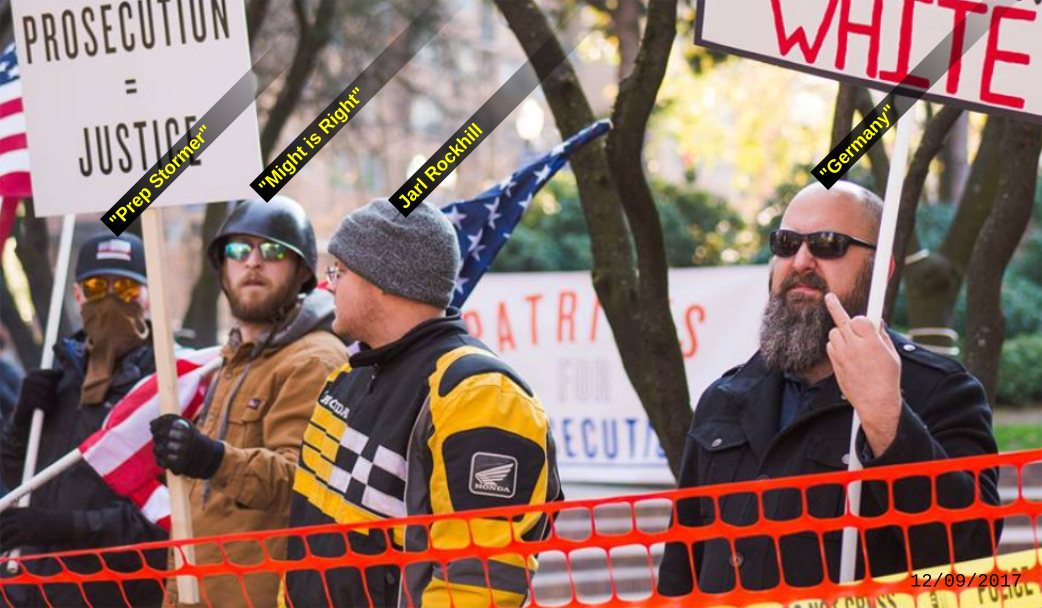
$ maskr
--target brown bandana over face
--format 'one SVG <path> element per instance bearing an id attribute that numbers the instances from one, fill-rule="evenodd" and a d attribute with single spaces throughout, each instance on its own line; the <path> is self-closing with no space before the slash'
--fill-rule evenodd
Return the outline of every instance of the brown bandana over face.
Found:
<path id="1" fill-rule="evenodd" d="M 123 356 L 144 344 L 149 336 L 149 328 L 145 321 L 144 308 L 137 302 L 126 303 L 110 294 L 100 299 L 83 305 L 82 314 L 87 341 L 88 362 L 86 376 L 82 388 L 81 399 L 83 404 L 98 404 L 104 400 L 116 370 L 116 365 Z"/>

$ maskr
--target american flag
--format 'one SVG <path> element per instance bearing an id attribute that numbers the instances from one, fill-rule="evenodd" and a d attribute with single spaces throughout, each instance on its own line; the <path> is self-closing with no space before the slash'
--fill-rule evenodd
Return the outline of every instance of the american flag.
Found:
<path id="1" fill-rule="evenodd" d="M 113 407 L 102 427 L 85 440 L 78 448 L 84 459 L 114 491 L 132 501 L 146 518 L 166 530 L 170 530 L 170 507 L 168 489 L 157 480 L 163 472 L 155 462 L 152 451 L 152 439 L 149 422 L 160 415 L 157 379 L 155 374 L 144 378 L 122 399 Z M 201 408 L 212 373 L 221 365 L 220 346 L 202 350 L 179 352 L 176 367 L 180 413 L 191 420 Z"/>
<path id="2" fill-rule="evenodd" d="M 14 198 L 31 197 L 32 193 L 29 171 L 29 157 L 26 139 L 26 125 L 23 111 L 22 90 L 18 63 L 14 44 L 10 44 L 0 56 L 0 196 Z"/>
<path id="3" fill-rule="evenodd" d="M 608 132 L 612 126 L 609 120 L 601 120 L 587 127 L 535 161 L 513 173 L 510 177 L 470 200 L 455 202 L 443 208 L 443 212 L 455 227 L 463 260 L 451 306 L 461 307 L 500 250 L 505 244 L 539 189 L 545 185 L 554 174 L 564 166 L 571 154 L 590 141 Z"/>

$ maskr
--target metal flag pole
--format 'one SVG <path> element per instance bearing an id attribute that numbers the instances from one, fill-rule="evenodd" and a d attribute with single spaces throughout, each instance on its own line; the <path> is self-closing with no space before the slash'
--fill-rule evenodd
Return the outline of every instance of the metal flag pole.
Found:
<path id="1" fill-rule="evenodd" d="M 907 107 L 898 122 L 896 136 L 885 195 L 883 213 L 877 243 L 867 311 L 867 316 L 877 327 L 881 324 L 893 251 L 898 214 L 909 154 L 910 138 L 914 118 L 910 114 L 911 107 Z M 843 531 L 840 570 L 840 583 L 854 581 L 857 559 L 858 529 L 853 527 L 845 527 Z M 848 472 L 862 470 L 863 466 L 857 454 L 856 442 L 860 421 L 855 410 L 850 435 Z M 860 510 L 862 483 L 854 481 L 849 484 L 847 493 L 849 513 L 858 517 Z M 909 104 L 913 101 L 895 96 L 895 104 Z"/>
<path id="2" fill-rule="evenodd" d="M 75 214 L 65 214 L 63 217 L 56 268 L 54 277 L 41 358 L 40 369 L 49 369 L 53 364 L 53 348 L 57 340 L 65 286 L 71 261 L 71 251 L 76 219 Z M 33 414 L 23 468 L 22 481 L 28 481 L 35 475 L 45 414 L 41 409 L 35 409 Z M 27 493 L 18 500 L 18 507 L 27 507 L 30 503 L 31 493 Z M 8 566 L 9 571 L 17 571 L 17 562 L 11 561 Z M 20 550 L 16 549 L 9 554 L 14 559 L 20 556 Z"/>
<path id="3" fill-rule="evenodd" d="M 21 485 L 11 490 L 0 499 L 0 513 L 13 505 L 23 496 L 36 490 L 57 477 L 62 473 L 83 460 L 83 453 L 78 446 L 27 480 L 23 480 Z M 195 372 L 204 377 L 210 375 L 220 368 L 224 361 L 219 356 Z"/>

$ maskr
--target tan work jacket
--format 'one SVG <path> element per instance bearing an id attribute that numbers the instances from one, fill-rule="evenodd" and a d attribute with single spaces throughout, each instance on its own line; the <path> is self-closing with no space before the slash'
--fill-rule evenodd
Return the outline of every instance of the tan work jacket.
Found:
<path id="1" fill-rule="evenodd" d="M 304 432 L 327 376 L 347 361 L 347 347 L 334 335 L 317 327 L 332 311 L 330 294 L 313 292 L 304 302 L 302 312 L 262 348 L 267 337 L 262 335 L 254 342 L 241 343 L 236 329 L 222 350 L 224 364 L 211 388 L 212 394 L 195 422 L 202 433 L 225 442 L 225 453 L 220 467 L 210 480 L 187 480 L 195 538 L 288 527 L 292 485 Z M 236 564 L 257 564 L 267 555 L 273 559 L 285 559 L 285 540 L 269 540 L 264 548 L 257 542 L 224 543 L 227 559 Z M 248 606 L 236 575 L 205 578 L 205 597 L 211 605 L 226 608 Z M 254 606 L 274 606 L 279 583 L 274 573 L 245 576 L 243 582 Z M 225 562 L 220 546 L 213 542 L 196 546 L 196 561 L 200 564 Z M 171 580 L 168 588 L 176 597 L 176 586 Z M 308 301 L 317 296 L 321 306 Z"/>

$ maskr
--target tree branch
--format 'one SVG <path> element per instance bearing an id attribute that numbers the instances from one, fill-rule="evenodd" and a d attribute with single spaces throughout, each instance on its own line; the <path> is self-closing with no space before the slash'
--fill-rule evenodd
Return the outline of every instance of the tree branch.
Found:
<path id="1" fill-rule="evenodd" d="M 266 161 L 269 158 L 285 124 L 298 104 L 306 84 L 316 65 L 318 57 L 330 41 L 339 5 L 338 0 L 321 0 L 315 16 L 314 23 L 306 30 L 308 34 L 299 39 L 295 56 L 286 76 L 285 81 L 268 116 L 260 138 L 262 154 Z"/>
<path id="2" fill-rule="evenodd" d="M 570 161 L 575 172 L 586 223 L 591 235 L 594 281 L 595 289 L 621 289 L 634 299 L 636 279 L 632 249 L 623 212 L 608 169 L 603 143 L 599 140 L 590 143 L 575 154 Z M 549 41 L 554 48 L 548 62 L 560 62 L 560 67 L 543 81 L 542 87 L 562 138 L 571 137 L 596 119 L 572 65 L 557 42 Z M 496 0 L 496 4 L 524 50 L 530 56 L 535 54 L 542 44 L 553 36 L 553 30 L 545 16 L 531 0 Z"/>
<path id="3" fill-rule="evenodd" d="M 611 8 L 609 8 L 609 4 L 607 0 L 583 0 L 586 4 L 606 14 L 610 14 L 613 12 Z"/>
<path id="4" fill-rule="evenodd" d="M 304 0 L 292 0 L 292 8 L 298 23 L 298 27 L 300 39 L 303 40 L 307 38 L 310 27 L 309 21 L 306 8 L 304 5 Z"/>
<path id="5" fill-rule="evenodd" d="M 657 94 L 663 80 L 676 32 L 677 0 L 659 0 L 651 4 L 640 48 L 632 74 L 621 82 L 613 113 L 613 122 L 618 128 L 611 133 L 624 144 L 636 144 L 636 156 L 640 156 L 647 122 L 655 105 Z"/>
<path id="6" fill-rule="evenodd" d="M 640 309 L 644 314 L 640 319 L 641 331 L 651 347 L 677 353 L 677 363 L 683 368 L 675 327 L 668 312 L 668 267 L 660 218 L 644 172 L 642 153 L 647 124 L 663 79 L 676 30 L 676 1 L 661 0 L 651 3 L 639 52 L 631 75 L 621 82 L 613 113 L 614 130 L 609 134 L 606 148 L 608 159 L 636 247 L 638 268 Z M 667 314 L 659 316 L 664 308 Z"/>
<path id="7" fill-rule="evenodd" d="M 615 0 L 582 0 L 584 3 L 593 8 L 608 15 L 618 12 L 622 7 L 626 3 Z M 638 16 L 644 15 L 647 11 L 646 6 L 639 0 L 635 0 L 629 3 L 635 6 L 635 11 Z"/>
<path id="8" fill-rule="evenodd" d="M 257 38 L 268 16 L 270 5 L 270 0 L 251 0 L 247 8 L 247 26 L 252 47 L 253 41 Z"/>

